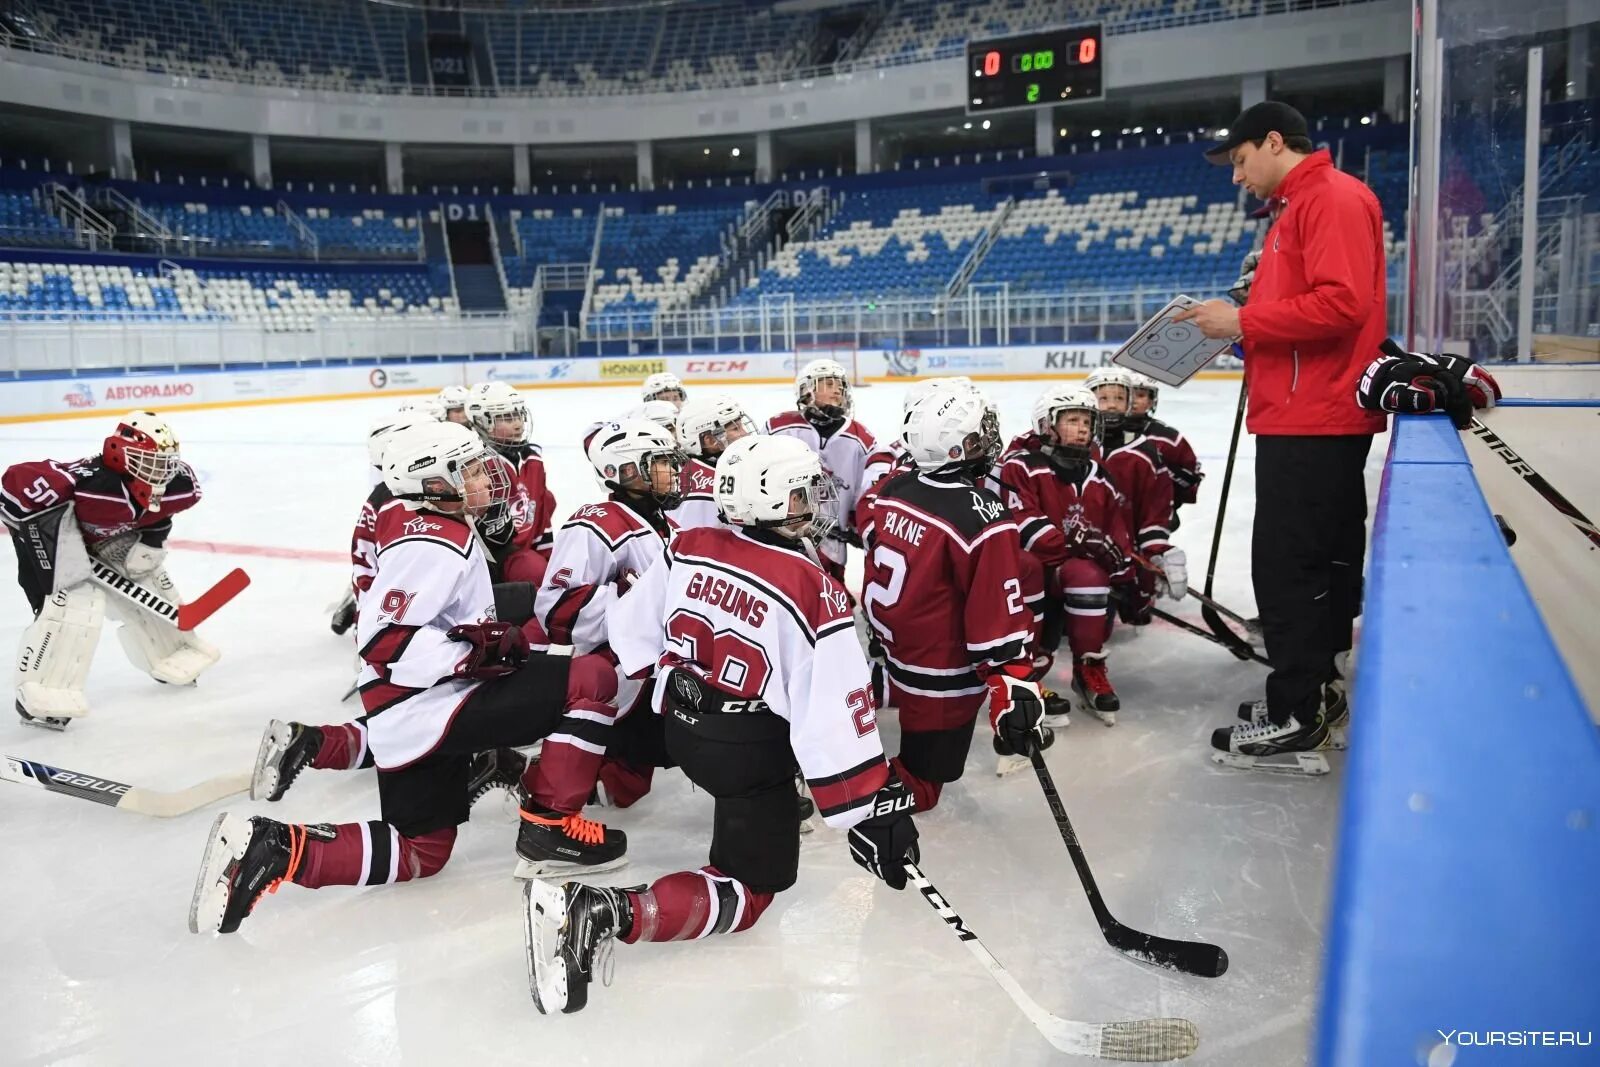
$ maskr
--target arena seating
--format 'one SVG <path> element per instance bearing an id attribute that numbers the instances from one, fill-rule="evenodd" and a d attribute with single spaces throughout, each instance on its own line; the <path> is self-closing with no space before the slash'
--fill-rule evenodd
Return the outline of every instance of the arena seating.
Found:
<path id="1" fill-rule="evenodd" d="M 310 327 L 318 318 L 355 319 L 400 315 L 452 313 L 454 298 L 433 292 L 423 269 L 358 271 L 321 269 L 303 263 L 276 268 L 257 265 L 226 268 L 169 267 L 164 274 L 149 257 L 139 257 L 136 263 L 80 262 L 0 262 L 0 313 L 25 312 L 43 318 L 182 318 L 196 320 L 227 319 L 286 329 Z"/>
<path id="2" fill-rule="evenodd" d="M 14 247 L 69 246 L 75 243 L 72 232 L 53 216 L 39 208 L 31 191 L 0 190 L 0 245 L 9 245 Z"/>
<path id="3" fill-rule="evenodd" d="M 619 214 L 606 218 L 597 268 L 601 273 L 596 282 L 591 309 L 598 312 L 612 306 L 621 309 L 675 308 L 687 306 L 715 270 L 722 251 L 721 239 L 742 215 L 742 209 L 730 207 L 681 210 L 666 204 L 653 213 Z"/>

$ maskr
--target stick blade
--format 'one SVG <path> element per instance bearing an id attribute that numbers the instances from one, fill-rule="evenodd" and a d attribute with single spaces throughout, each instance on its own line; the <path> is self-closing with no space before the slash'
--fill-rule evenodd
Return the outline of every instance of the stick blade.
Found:
<path id="1" fill-rule="evenodd" d="M 177 626 L 180 631 L 191 631 L 199 625 L 250 585 L 250 578 L 243 569 L 235 568 L 194 601 L 180 605 Z"/>
<path id="2" fill-rule="evenodd" d="M 1162 1062 L 1186 1058 L 1197 1050 L 1199 1042 L 1198 1031 L 1192 1022 L 1181 1018 L 1156 1018 L 1103 1024 L 1099 1025 L 1099 1046 L 1096 1054 L 1099 1058 L 1127 1062 Z"/>
<path id="3" fill-rule="evenodd" d="M 1203 977 L 1219 977 L 1227 971 L 1229 964 L 1227 953 L 1221 947 L 1204 942 L 1176 940 L 1136 931 L 1112 919 L 1113 924 L 1104 930 L 1105 938 L 1112 947 L 1136 960 L 1163 968 Z"/>

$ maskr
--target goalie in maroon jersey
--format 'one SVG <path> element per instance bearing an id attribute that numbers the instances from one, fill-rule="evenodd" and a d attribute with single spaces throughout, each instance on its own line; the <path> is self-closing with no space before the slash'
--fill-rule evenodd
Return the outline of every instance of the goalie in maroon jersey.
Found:
<path id="1" fill-rule="evenodd" d="M 1019 451 L 1008 458 L 1000 473 L 1008 504 L 1020 527 L 1023 548 L 1037 559 L 1045 575 L 1046 601 L 1041 621 L 1040 651 L 1046 658 L 1055 651 L 1064 633 L 1073 656 L 1073 691 L 1082 707 L 1111 725 L 1121 704 L 1109 680 L 1103 648 L 1109 625 L 1109 597 L 1114 587 L 1131 596 L 1136 592 L 1125 504 L 1093 454 L 1100 437 L 1101 422 L 1097 399 L 1087 390 L 1067 385 L 1050 387 L 1033 408 L 1038 447 Z"/>
<path id="2" fill-rule="evenodd" d="M 1017 526 L 1000 499 L 981 485 L 1000 449 L 997 413 L 985 396 L 968 385 L 953 384 L 927 392 L 905 415 L 902 441 L 915 468 L 892 476 L 880 486 L 871 511 L 863 601 L 867 617 L 884 650 L 891 702 L 900 711 L 901 750 L 892 763 L 924 812 L 937 805 L 943 786 L 961 778 L 979 712 L 1007 706 L 1032 723 L 1044 717 L 1043 698 L 1032 678 L 1033 616 L 1025 601 L 1022 552 Z M 997 734 L 993 743 L 1005 774 L 1027 755 Z M 1040 728 L 1039 747 L 1048 747 L 1054 734 Z"/>
<path id="3" fill-rule="evenodd" d="M 193 470 L 181 460 L 177 438 L 161 416 L 145 411 L 127 414 L 96 455 L 69 461 L 44 460 L 14 464 L 0 478 L 0 517 L 9 528 L 18 559 L 18 578 L 35 619 L 23 633 L 15 678 L 16 710 L 24 723 L 59 730 L 90 711 L 83 689 L 107 608 L 122 623 L 117 635 L 132 664 L 162 683 L 187 686 L 220 657 L 216 649 L 195 635 L 118 597 L 107 598 L 91 577 L 91 557 L 172 603 L 181 599 L 163 564 L 174 515 L 194 505 L 201 496 Z"/>
<path id="4" fill-rule="evenodd" d="M 632 888 L 529 882 L 525 890 L 525 931 L 532 996 L 541 1013 L 582 1010 L 593 978 L 604 977 L 613 942 L 688 940 L 747 930 L 797 877 L 800 845 L 791 778 L 798 764 L 828 825 L 847 831 L 853 860 L 897 890 L 906 886 L 905 864 L 919 858 L 911 797 L 885 762 L 868 687 L 868 671 L 844 592 L 822 568 L 806 538 L 824 534 L 834 515 L 831 484 L 814 453 L 794 439 L 755 435 L 730 445 L 717 467 L 717 501 L 731 526 L 687 529 L 620 602 L 611 622 L 610 639 L 624 669 L 636 673 L 658 672 L 655 708 L 663 717 L 668 748 L 689 778 L 715 799 L 709 864 Z"/>

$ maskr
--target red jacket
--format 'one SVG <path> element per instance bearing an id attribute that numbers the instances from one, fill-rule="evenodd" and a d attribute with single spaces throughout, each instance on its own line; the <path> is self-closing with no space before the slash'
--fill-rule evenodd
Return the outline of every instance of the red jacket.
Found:
<path id="1" fill-rule="evenodd" d="M 1251 433 L 1271 435 L 1339 435 L 1379 433 L 1387 426 L 1384 415 L 1359 409 L 1354 399 L 1357 382 L 1386 336 L 1386 281 L 1381 210 L 1376 197 L 1364 183 L 1333 168 L 1328 151 L 1314 152 L 1288 174 L 1274 194 L 1287 202 L 1269 229 L 1245 308 L 1240 313 L 1249 395 L 1247 425 Z"/>

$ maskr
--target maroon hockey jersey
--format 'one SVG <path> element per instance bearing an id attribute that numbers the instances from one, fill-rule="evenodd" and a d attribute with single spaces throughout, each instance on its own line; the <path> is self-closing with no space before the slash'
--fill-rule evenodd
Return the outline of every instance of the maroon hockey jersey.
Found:
<path id="1" fill-rule="evenodd" d="M 999 471 L 1006 501 L 1019 528 L 1022 546 L 1048 569 L 1057 567 L 1069 557 L 1065 526 L 1084 524 L 1103 533 L 1126 556 L 1134 545 L 1128 528 L 1126 503 L 1099 463 L 1091 459 L 1077 467 L 1069 478 L 1040 451 L 1023 451 L 1013 454 Z"/>
<path id="2" fill-rule="evenodd" d="M 516 549 L 528 548 L 548 556 L 553 542 L 552 530 L 556 501 L 548 487 L 541 449 L 538 445 L 529 444 L 510 449 L 497 447 L 497 452 L 512 469 L 511 507 L 515 529 L 513 544 Z"/>
<path id="3" fill-rule="evenodd" d="M 1011 663 L 1025 675 L 1031 665 L 1027 649 L 1034 622 L 1021 588 L 1021 544 L 1016 523 L 995 494 L 962 481 L 936 479 L 913 470 L 894 475 L 881 486 L 872 508 L 867 534 L 873 547 L 865 567 L 863 601 L 868 619 L 884 647 L 888 673 L 904 713 L 907 696 L 937 701 L 960 698 L 965 704 L 984 692 L 984 677 Z"/>
<path id="4" fill-rule="evenodd" d="M 372 490 L 362 507 L 351 540 L 352 574 L 352 590 L 358 605 L 362 596 L 370 587 L 377 570 L 377 546 L 376 541 L 377 515 L 382 506 L 395 498 L 385 483 L 379 482 Z"/>
<path id="5" fill-rule="evenodd" d="M 143 509 L 131 498 L 122 475 L 106 466 L 99 455 L 72 461 L 41 460 L 14 464 L 0 476 L 0 518 L 14 530 L 30 517 L 70 502 L 87 547 L 92 550 L 103 541 L 136 530 L 142 543 L 160 548 L 170 531 L 172 516 L 193 506 L 201 496 L 192 468 L 184 462 L 164 490 L 159 510 Z"/>
<path id="6" fill-rule="evenodd" d="M 1108 450 L 1101 461 L 1114 484 L 1124 499 L 1128 529 L 1138 550 L 1147 557 L 1159 555 L 1171 548 L 1170 533 L 1174 502 L 1173 480 L 1163 463 L 1155 444 L 1135 437 L 1118 447 Z"/>
<path id="7" fill-rule="evenodd" d="M 1196 501 L 1198 488 L 1203 476 L 1196 453 L 1183 434 L 1174 427 L 1152 417 L 1146 423 L 1142 438 L 1153 446 L 1173 480 L 1175 504 L 1192 504 Z"/>

